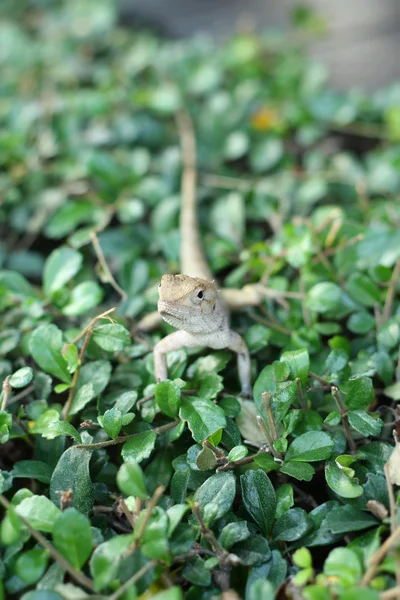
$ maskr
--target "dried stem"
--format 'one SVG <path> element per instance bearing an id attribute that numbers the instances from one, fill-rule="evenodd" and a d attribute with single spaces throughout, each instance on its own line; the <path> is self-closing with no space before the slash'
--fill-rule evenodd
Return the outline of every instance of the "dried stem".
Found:
<path id="1" fill-rule="evenodd" d="M 5 497 L 0 494 L 0 504 L 6 509 L 13 510 L 16 515 L 28 530 L 32 536 L 49 554 L 52 558 L 62 566 L 77 583 L 83 586 L 90 591 L 94 591 L 94 586 L 92 581 L 82 573 L 75 569 L 57 549 L 38 531 L 22 516 L 17 513 L 15 509 Z"/>
<path id="2" fill-rule="evenodd" d="M 76 444 L 75 447 L 79 448 L 88 449 L 92 449 L 92 450 L 101 448 L 126 442 L 127 441 L 142 433 L 143 432 L 138 432 L 133 434 L 118 437 L 114 439 L 88 444 Z M 158 435 L 174 427 L 180 423 L 180 421 L 173 421 L 175 422 L 168 423 L 162 426 L 155 428 L 151 430 Z"/>
<path id="3" fill-rule="evenodd" d="M 396 291 L 396 287 L 400 273 L 400 260 L 398 260 L 395 266 L 389 283 L 387 295 L 383 311 L 383 314 L 381 324 L 385 323 L 389 319 L 391 315 L 393 302 L 395 295 Z"/>
<path id="4" fill-rule="evenodd" d="M 351 453 L 354 454 L 357 452 L 357 448 L 351 433 L 351 430 L 347 414 L 347 408 L 343 402 L 338 388 L 332 385 L 331 391 L 333 398 L 334 398 L 340 413 L 345 432 L 348 442 Z"/>
<path id="5" fill-rule="evenodd" d="M 12 391 L 12 388 L 10 384 L 11 374 L 4 379 L 4 380 L 2 388 L 2 401 L 0 410 L 2 411 L 6 410 L 10 395 Z"/>
<path id="6" fill-rule="evenodd" d="M 332 384 L 322 377 L 318 375 L 311 371 L 309 371 L 309 376 L 313 379 L 314 379 L 320 383 L 328 389 L 331 389 Z"/>
<path id="7" fill-rule="evenodd" d="M 262 398 L 266 411 L 269 426 L 271 434 L 273 441 L 277 440 L 279 436 L 277 431 L 275 422 L 272 410 L 272 403 L 271 405 L 272 394 L 269 392 L 262 392 Z"/>
<path id="8" fill-rule="evenodd" d="M 261 416 L 257 415 L 256 419 L 258 425 L 265 437 L 267 441 L 268 446 L 271 452 L 275 458 L 280 459 L 280 455 L 275 449 L 273 445 L 273 440 Z"/>
<path id="9" fill-rule="evenodd" d="M 111 285 L 117 292 L 121 297 L 122 301 L 126 301 L 128 297 L 126 293 L 119 285 L 116 281 L 107 263 L 102 250 L 98 239 L 95 231 L 90 231 L 90 238 L 95 252 L 104 274 L 103 280 Z"/>
<path id="10" fill-rule="evenodd" d="M 71 343 L 76 344 L 85 336 L 87 331 L 92 329 L 98 320 L 108 317 L 110 320 L 112 319 L 107 316 L 111 313 L 115 311 L 115 307 L 108 309 L 108 310 L 93 318 L 89 323 L 74 339 Z"/>
<path id="11" fill-rule="evenodd" d="M 19 401 L 27 396 L 32 392 L 34 391 L 35 387 L 33 384 L 27 387 L 19 393 L 14 395 L 11 399 L 8 400 L 8 405 L 13 404 Z"/>
<path id="12" fill-rule="evenodd" d="M 367 586 L 373 578 L 377 569 L 377 568 L 386 555 L 392 548 L 400 537 L 400 528 L 396 528 L 395 530 L 378 549 L 372 556 L 369 560 L 369 566 L 363 577 L 361 581 L 361 585 Z M 392 597 L 397 597 L 395 596 L 389 596 Z M 400 589 L 400 585 L 398 589 Z"/>
<path id="13" fill-rule="evenodd" d="M 147 503 L 146 510 L 145 514 L 143 518 L 139 523 L 138 530 L 134 534 L 136 539 L 131 546 L 129 550 L 130 552 L 134 552 L 140 545 L 141 538 L 143 537 L 145 530 L 152 515 L 153 510 L 157 505 L 165 490 L 165 486 L 161 486 L 157 487 L 153 494 L 153 495 Z"/>
<path id="14" fill-rule="evenodd" d="M 138 581 L 149 571 L 157 565 L 157 561 L 153 560 L 145 565 L 140 569 L 129 579 L 115 592 L 108 597 L 108 600 L 117 600 Z"/>
<path id="15" fill-rule="evenodd" d="M 84 336 L 84 341 L 79 354 L 78 365 L 74 373 L 67 401 L 62 411 L 62 418 L 67 421 L 69 413 L 75 395 L 78 378 L 83 362 L 84 358 L 92 333 L 92 329 L 98 320 L 105 317 L 116 309 L 112 308 L 94 318 L 90 322 L 72 343 L 76 343 Z"/>
<path id="16" fill-rule="evenodd" d="M 208 540 L 214 551 L 217 556 L 221 559 L 226 559 L 228 553 L 221 547 L 216 538 L 212 530 L 208 528 L 204 521 L 200 511 L 200 506 L 198 502 L 195 502 L 192 507 L 192 511 L 196 518 L 200 526 L 201 535 Z"/>
<path id="17" fill-rule="evenodd" d="M 307 410 L 307 401 L 304 395 L 300 379 L 298 376 L 295 381 L 296 381 L 297 388 L 297 392 L 300 400 L 301 405 L 304 410 Z"/>

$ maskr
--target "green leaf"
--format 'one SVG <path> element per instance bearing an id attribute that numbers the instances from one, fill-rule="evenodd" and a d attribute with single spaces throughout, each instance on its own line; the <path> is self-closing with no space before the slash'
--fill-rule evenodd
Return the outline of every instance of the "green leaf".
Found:
<path id="1" fill-rule="evenodd" d="M 325 468 L 325 474 L 326 480 L 330 488 L 338 495 L 345 498 L 355 498 L 361 496 L 363 493 L 363 488 L 352 478 L 347 476 L 345 472 L 337 466 L 335 460 L 326 461 Z"/>
<path id="2" fill-rule="evenodd" d="M 228 455 L 228 461 L 230 462 L 234 462 L 242 459 L 247 456 L 248 452 L 248 448 L 246 446 L 242 445 L 238 445 L 231 449 L 231 450 Z"/>
<path id="3" fill-rule="evenodd" d="M 289 484 L 283 484 L 276 490 L 276 497 L 277 503 L 275 515 L 277 519 L 281 516 L 287 511 L 294 505 L 294 500 L 293 487 Z"/>
<path id="4" fill-rule="evenodd" d="M 118 435 L 122 427 L 122 416 L 121 412 L 118 408 L 114 407 L 105 412 L 102 419 L 102 425 L 105 431 L 110 438 L 115 439 Z"/>
<path id="5" fill-rule="evenodd" d="M 143 472 L 139 465 L 133 458 L 127 460 L 124 464 L 122 464 L 117 474 L 117 483 L 122 492 L 128 496 L 134 496 L 139 498 L 144 501 L 148 496 Z"/>
<path id="6" fill-rule="evenodd" d="M 335 534 L 346 534 L 350 532 L 363 530 L 377 525 L 377 520 L 372 515 L 365 512 L 355 506 L 349 505 L 345 505 L 336 508 L 329 512 L 326 517 L 323 525 Z"/>
<path id="7" fill-rule="evenodd" d="M 301 435 L 292 442 L 285 456 L 285 461 L 306 462 L 312 462 L 322 460 L 329 458 L 334 447 L 334 442 L 332 438 L 328 433 L 321 431 L 310 431 Z"/>
<path id="8" fill-rule="evenodd" d="M 301 481 L 311 481 L 315 473 L 314 469 L 309 463 L 293 462 L 285 462 L 280 468 L 281 472 Z"/>
<path id="9" fill-rule="evenodd" d="M 202 442 L 217 431 L 226 427 L 226 419 L 223 411 L 220 407 L 209 400 L 193 397 L 187 398 L 183 397 L 179 415 L 182 420 L 187 421 L 194 440 L 197 442 Z"/>
<path id="10" fill-rule="evenodd" d="M 92 508 L 94 499 L 93 492 L 93 486 L 89 472 L 89 463 L 91 456 L 91 452 L 82 448 L 71 447 L 63 453 L 58 462 L 52 476 L 50 486 L 50 497 L 57 506 L 61 506 L 63 493 L 68 492 L 72 492 L 72 499 L 71 506 L 75 508 L 83 514 L 88 514 Z"/>
<path id="11" fill-rule="evenodd" d="M 336 548 L 330 552 L 324 564 L 324 573 L 329 577 L 334 577 L 343 584 L 347 586 L 355 585 L 361 578 L 362 572 L 362 568 L 360 560 L 357 553 L 347 548 Z"/>
<path id="12" fill-rule="evenodd" d="M 191 583 L 198 586 L 204 587 L 208 587 L 211 582 L 211 573 L 205 566 L 204 561 L 199 557 L 191 557 L 185 561 L 184 566 L 182 572 L 182 576 Z"/>
<path id="13" fill-rule="evenodd" d="M 288 541 L 295 541 L 303 537 L 307 532 L 313 528 L 313 521 L 302 508 L 291 508 L 286 512 L 277 520 L 273 529 L 273 537 L 275 540 Z"/>
<path id="14" fill-rule="evenodd" d="M 217 473 L 206 480 L 197 490 L 194 497 L 195 501 L 199 503 L 202 514 L 209 524 L 216 519 L 221 517 L 228 512 L 231 507 L 235 497 L 236 489 L 235 478 L 233 474 L 228 472 Z M 211 518 L 207 519 L 209 513 Z"/>
<path id="15" fill-rule="evenodd" d="M 127 440 L 123 445 L 121 453 L 124 460 L 125 461 L 132 459 L 136 460 L 139 463 L 150 456 L 154 448 L 156 440 L 156 433 L 152 430 L 148 430 L 134 435 L 131 439 Z"/>
<path id="16" fill-rule="evenodd" d="M 381 300 L 379 289 L 376 285 L 368 276 L 358 272 L 357 272 L 350 275 L 347 284 L 347 291 L 352 299 L 362 305 L 368 307 L 374 307 L 374 305 L 379 304 Z"/>
<path id="17" fill-rule="evenodd" d="M 19 555 L 15 564 L 15 574 L 26 584 L 31 585 L 37 582 L 43 575 L 46 569 L 49 557 L 45 549 L 34 548 Z"/>
<path id="18" fill-rule="evenodd" d="M 353 333 L 362 335 L 368 333 L 375 327 L 376 323 L 374 318 L 371 314 L 364 310 L 357 312 L 352 314 L 349 318 L 347 322 L 347 326 L 349 330 Z"/>
<path id="19" fill-rule="evenodd" d="M 74 316 L 83 315 L 98 305 L 101 301 L 104 294 L 102 289 L 95 281 L 86 281 L 77 285 L 72 291 L 68 303 L 62 309 L 62 314 L 69 316 Z"/>
<path id="20" fill-rule="evenodd" d="M 293 557 L 293 561 L 295 564 L 301 568 L 308 568 L 312 567 L 312 556 L 310 551 L 306 548 L 300 548 L 294 552 Z"/>
<path id="21" fill-rule="evenodd" d="M 24 367 L 13 373 L 8 383 L 15 389 L 22 388 L 29 384 L 32 380 L 33 376 L 33 371 L 31 367 Z"/>
<path id="22" fill-rule="evenodd" d="M 157 384 L 155 390 L 155 399 L 158 406 L 163 413 L 172 418 L 176 418 L 180 407 L 181 389 L 174 381 L 166 380 Z"/>
<path id="23" fill-rule="evenodd" d="M 368 377 L 363 376 L 358 378 L 351 379 L 344 388 L 345 393 L 344 400 L 348 408 L 351 410 L 365 409 L 373 402 L 374 394 L 372 380 Z"/>
<path id="24" fill-rule="evenodd" d="M 0 443 L 4 444 L 8 442 L 10 437 L 10 433 L 12 426 L 12 417 L 10 413 L 6 411 L 0 411 Z"/>
<path id="25" fill-rule="evenodd" d="M 86 562 L 92 552 L 93 546 L 93 537 L 91 525 L 89 519 L 74 508 L 70 507 L 65 510 L 58 518 L 55 524 L 53 535 L 53 542 L 55 546 L 76 569 L 80 569 Z"/>
<path id="26" fill-rule="evenodd" d="M 222 547 L 228 550 L 235 544 L 246 539 L 250 536 L 250 532 L 247 525 L 247 521 L 238 521 L 229 523 L 223 528 L 221 532 L 218 540 Z"/>
<path id="27" fill-rule="evenodd" d="M 129 534 L 116 536 L 100 544 L 95 550 L 90 561 L 90 571 L 95 583 L 95 590 L 100 591 L 108 586 L 116 576 L 122 559 L 125 553 L 133 542 L 133 535 Z"/>
<path id="28" fill-rule="evenodd" d="M 309 354 L 307 349 L 300 349 L 295 351 L 285 352 L 280 357 L 281 362 L 285 362 L 289 366 L 293 379 L 299 378 L 302 384 L 304 385 L 308 378 L 310 363 Z"/>
<path id="29" fill-rule="evenodd" d="M 272 470 L 276 470 L 280 467 L 279 466 L 275 461 L 272 455 L 262 452 L 264 453 L 258 453 L 254 458 L 254 462 L 264 470 L 268 472 Z"/>
<path id="30" fill-rule="evenodd" d="M 348 419 L 351 427 L 363 435 L 367 437 L 371 435 L 374 436 L 379 436 L 384 422 L 380 419 L 375 419 L 362 410 L 350 410 L 348 413 Z"/>
<path id="31" fill-rule="evenodd" d="M 331 282 L 322 282 L 315 285 L 309 290 L 307 300 L 307 305 L 310 310 L 320 313 L 332 312 L 337 310 L 341 307 L 342 301 L 342 292 L 338 285 Z"/>
<path id="32" fill-rule="evenodd" d="M 271 557 L 271 551 L 267 540 L 263 537 L 257 534 L 253 534 L 245 540 L 237 543 L 232 546 L 231 551 L 239 557 L 243 565 L 250 566 L 256 566 L 269 561 Z"/>
<path id="33" fill-rule="evenodd" d="M 22 500 L 15 509 L 17 513 L 23 517 L 37 530 L 44 532 L 52 533 L 57 519 L 61 512 L 53 502 L 44 496 L 35 495 Z"/>
<path id="34" fill-rule="evenodd" d="M 273 586 L 270 581 L 259 579 L 252 583 L 249 593 L 249 600 L 274 600 L 275 596 L 275 591 Z"/>
<path id="35" fill-rule="evenodd" d="M 131 343 L 129 331 L 126 328 L 119 324 L 114 323 L 112 324 L 97 325 L 93 331 L 92 339 L 102 349 L 109 352 L 118 352 L 123 350 L 123 348 Z"/>
<path id="36" fill-rule="evenodd" d="M 49 423 L 47 429 L 44 430 L 42 434 L 44 438 L 50 440 L 54 439 L 59 436 L 63 435 L 67 435 L 73 438 L 76 443 L 81 444 L 82 440 L 80 435 L 76 429 L 69 422 L 56 420 Z"/>
<path id="37" fill-rule="evenodd" d="M 23 460 L 15 463 L 12 472 L 12 476 L 15 478 L 31 478 L 43 482 L 49 485 L 52 473 L 52 468 L 46 463 L 41 461 L 31 460 Z"/>
<path id="38" fill-rule="evenodd" d="M 275 517 L 276 505 L 276 498 L 274 489 L 266 473 L 260 470 L 248 470 L 245 474 L 241 475 L 240 480 L 242 491 L 243 502 L 247 511 L 259 526 L 265 535 L 269 534 Z"/>
<path id="39" fill-rule="evenodd" d="M 31 355 L 40 368 L 61 380 L 65 383 L 71 383 L 71 377 L 68 371 L 68 367 L 66 362 L 62 355 L 63 343 L 62 332 L 53 324 L 39 326 L 33 333 L 31 339 Z"/>
<path id="40" fill-rule="evenodd" d="M 181 587 L 175 586 L 174 586 L 164 591 L 156 594 L 152 596 L 152 600 L 183 600 L 183 593 Z"/>
<path id="41" fill-rule="evenodd" d="M 83 258 L 79 252 L 65 246 L 61 246 L 52 252 L 47 259 L 45 263 L 43 277 L 44 292 L 46 297 L 51 298 L 54 293 L 64 287 L 76 274 L 79 270 L 81 266 Z"/>

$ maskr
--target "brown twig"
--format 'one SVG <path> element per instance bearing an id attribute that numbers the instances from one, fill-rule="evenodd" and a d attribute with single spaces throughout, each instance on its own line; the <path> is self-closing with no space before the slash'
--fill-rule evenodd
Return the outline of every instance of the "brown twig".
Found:
<path id="1" fill-rule="evenodd" d="M 83 586 L 90 591 L 94 591 L 94 586 L 92 581 L 82 573 L 75 569 L 57 549 L 38 531 L 22 516 L 18 514 L 16 510 L 4 496 L 0 494 L 0 504 L 6 509 L 12 510 L 28 530 L 32 536 L 49 554 L 52 558 L 62 566 L 77 583 Z"/>
<path id="2" fill-rule="evenodd" d="M 332 383 L 327 381 L 327 380 L 311 371 L 309 371 L 309 376 L 313 379 L 317 381 L 328 388 L 329 389 L 331 389 Z"/>
<path id="3" fill-rule="evenodd" d="M 347 415 L 348 411 L 345 405 L 342 400 L 339 389 L 335 386 L 332 386 L 331 393 L 338 407 L 341 418 L 345 432 L 348 442 L 351 453 L 354 454 L 357 452 L 357 448 L 351 433 L 351 430 Z"/>
<path id="4" fill-rule="evenodd" d="M 257 415 L 256 420 L 258 425 L 265 437 L 267 441 L 267 444 L 271 452 L 275 458 L 280 459 L 280 455 L 275 449 L 273 445 L 273 440 L 269 431 L 264 422 L 264 421 L 261 416 Z"/>
<path id="5" fill-rule="evenodd" d="M 6 410 L 10 395 L 12 391 L 12 388 L 10 384 L 11 375 L 8 375 L 4 380 L 2 387 L 2 401 L 0 410 L 2 411 Z"/>
<path id="6" fill-rule="evenodd" d="M 157 505 L 165 490 L 165 486 L 161 486 L 157 487 L 152 496 L 147 503 L 146 510 L 143 519 L 139 522 L 137 531 L 134 533 L 135 539 L 129 550 L 130 552 L 134 552 L 140 545 L 141 538 L 143 537 L 145 530 L 152 515 L 153 510 Z"/>
<path id="7" fill-rule="evenodd" d="M 114 439 L 88 444 L 76 444 L 75 447 L 78 448 L 88 449 L 92 449 L 92 450 L 101 448 L 126 442 L 127 441 L 144 432 L 138 432 L 133 434 L 118 437 Z M 158 435 L 174 427 L 180 423 L 180 421 L 175 421 L 147 431 L 152 431 Z"/>
<path id="8" fill-rule="evenodd" d="M 192 507 L 192 511 L 198 522 L 200 527 L 201 534 L 204 538 L 208 540 L 214 551 L 217 557 L 221 559 L 225 559 L 228 554 L 220 545 L 217 540 L 213 532 L 205 523 L 201 514 L 200 510 L 200 506 L 198 502 L 194 502 Z"/>
<path id="9" fill-rule="evenodd" d="M 92 334 L 92 328 L 98 320 L 105 317 L 116 308 L 112 308 L 91 320 L 88 326 L 86 326 L 81 334 L 75 338 L 74 343 L 80 340 L 84 335 L 84 341 L 79 354 L 78 365 L 74 373 L 67 400 L 62 411 L 62 416 L 63 420 L 67 420 L 69 416 L 69 412 L 71 408 L 73 400 L 75 396 L 76 388 L 79 375 L 87 348 Z"/>
<path id="10" fill-rule="evenodd" d="M 375 574 L 376 570 L 380 563 L 389 551 L 393 547 L 400 537 L 400 527 L 398 527 L 385 541 L 372 556 L 369 560 L 369 566 L 363 577 L 361 581 L 361 585 L 367 586 L 373 578 Z"/>
<path id="11" fill-rule="evenodd" d="M 251 312 L 250 311 L 249 315 L 252 319 L 272 329 L 274 329 L 285 335 L 286 335 L 290 336 L 292 332 L 288 329 L 281 325 L 277 322 L 265 319 L 266 318 L 261 317 L 255 313 Z"/>
<path id="12" fill-rule="evenodd" d="M 19 393 L 14 395 L 11 399 L 8 400 L 8 405 L 14 404 L 27 396 L 33 391 L 34 391 L 35 387 L 33 384 L 31 384 Z"/>
<path id="13" fill-rule="evenodd" d="M 112 322 L 112 320 L 108 315 L 113 312 L 115 311 L 115 307 L 113 307 L 93 318 L 89 323 L 74 339 L 71 343 L 76 344 L 85 336 L 87 331 L 92 329 L 94 325 L 95 325 L 97 321 L 103 318 L 109 318 Z"/>
<path id="14" fill-rule="evenodd" d="M 121 297 L 122 301 L 126 301 L 128 297 L 126 293 L 119 285 L 116 281 L 107 263 L 102 250 L 97 236 L 95 231 L 90 231 L 90 238 L 95 252 L 99 262 L 104 274 L 103 281 L 110 284 L 117 292 Z"/>
<path id="15" fill-rule="evenodd" d="M 138 581 L 150 570 L 157 565 L 157 560 L 152 560 L 145 565 L 140 569 L 129 579 L 115 592 L 108 597 L 108 600 L 116 600 L 134 585 Z"/>
<path id="16" fill-rule="evenodd" d="M 298 395 L 300 400 L 301 405 L 304 410 L 307 410 L 307 402 L 305 397 L 303 391 L 300 379 L 298 376 L 295 381 L 296 382 L 297 390 Z"/>
<path id="17" fill-rule="evenodd" d="M 393 301 L 395 296 L 396 291 L 396 287 L 400 273 L 400 260 L 398 260 L 395 266 L 389 283 L 386 300 L 385 302 L 381 324 L 385 323 L 390 317 L 392 310 Z"/>

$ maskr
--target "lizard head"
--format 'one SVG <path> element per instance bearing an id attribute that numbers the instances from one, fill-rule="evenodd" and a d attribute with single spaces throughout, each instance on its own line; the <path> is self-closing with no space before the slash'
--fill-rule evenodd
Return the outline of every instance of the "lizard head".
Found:
<path id="1" fill-rule="evenodd" d="M 164 275 L 159 286 L 159 295 L 158 310 L 163 319 L 168 323 L 177 328 L 192 333 L 208 333 L 219 329 L 227 315 L 218 297 L 217 289 L 214 283 L 206 280 L 185 275 Z"/>

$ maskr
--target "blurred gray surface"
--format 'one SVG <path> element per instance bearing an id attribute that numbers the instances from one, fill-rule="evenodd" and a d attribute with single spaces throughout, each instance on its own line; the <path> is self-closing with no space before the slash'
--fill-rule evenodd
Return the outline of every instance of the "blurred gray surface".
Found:
<path id="1" fill-rule="evenodd" d="M 311 44 L 310 54 L 328 64 L 333 84 L 338 88 L 345 89 L 356 86 L 372 89 L 400 79 L 400 0 L 309 0 L 306 4 L 314 8 L 326 19 L 328 26 L 328 33 L 322 42 Z M 128 24 L 143 24 L 156 27 L 161 32 L 174 37 L 187 37 L 199 32 L 207 32 L 217 37 L 224 37 L 241 26 L 253 23 L 259 29 L 277 28 L 282 29 L 290 29 L 290 10 L 299 3 L 292 0 L 120 0 L 122 22 Z"/>

